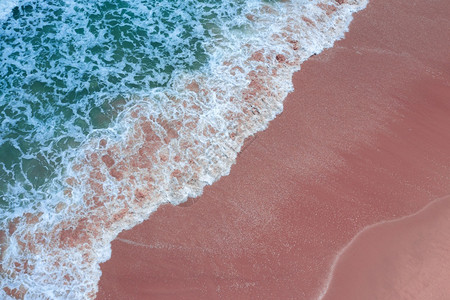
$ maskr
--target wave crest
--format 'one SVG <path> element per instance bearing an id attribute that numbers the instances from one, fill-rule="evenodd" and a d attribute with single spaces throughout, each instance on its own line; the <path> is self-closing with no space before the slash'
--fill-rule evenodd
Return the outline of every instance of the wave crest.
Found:
<path id="1" fill-rule="evenodd" d="M 101 273 L 99 264 L 110 258 L 110 242 L 123 230 L 128 229 L 143 221 L 163 203 L 179 204 L 189 197 L 199 196 L 205 186 L 228 174 L 246 138 L 265 128 L 282 110 L 282 102 L 292 89 L 292 75 L 308 57 L 332 45 L 348 29 L 352 13 L 365 7 L 367 1 L 292 1 L 270 4 L 253 1 L 248 3 L 244 21 L 234 28 L 224 26 L 222 31 L 208 47 L 211 58 L 209 65 L 200 71 L 176 74 L 169 88 L 156 89 L 132 107 L 123 112 L 111 128 L 97 131 L 80 147 L 77 157 L 67 168 L 64 186 L 55 186 L 50 200 L 42 202 L 40 206 L 25 212 L 18 212 L 3 223 L 1 234 L 1 296 L 10 297 L 26 296 L 33 299 L 52 298 L 69 298 L 78 299 L 95 298 Z"/>

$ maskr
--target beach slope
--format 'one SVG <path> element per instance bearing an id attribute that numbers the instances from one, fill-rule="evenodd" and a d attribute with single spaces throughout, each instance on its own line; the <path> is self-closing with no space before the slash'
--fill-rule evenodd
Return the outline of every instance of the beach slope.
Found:
<path id="1" fill-rule="evenodd" d="M 445 197 L 436 200 L 414 215 L 390 222 L 385 222 L 366 229 L 353 240 L 336 262 L 329 286 L 323 299 L 394 299 L 446 299 L 450 294 L 450 288 L 448 284 L 450 273 L 449 253 L 450 245 L 450 197 Z"/>
<path id="2" fill-rule="evenodd" d="M 397 219 L 417 212 L 433 200 L 450 194 L 450 44 L 450 2 L 443 0 L 430 1 L 406 0 L 372 0 L 364 11 L 356 14 L 345 39 L 336 43 L 334 47 L 310 58 L 294 76 L 295 91 L 285 100 L 284 112 L 269 125 L 268 129 L 249 139 L 228 176 L 206 188 L 202 196 L 178 206 L 164 205 L 146 221 L 121 235 L 112 243 L 112 258 L 103 264 L 97 299 L 315 299 L 324 290 L 331 267 L 338 253 L 365 227 L 382 221 Z M 450 250 L 441 249 L 436 260 L 449 261 Z"/>

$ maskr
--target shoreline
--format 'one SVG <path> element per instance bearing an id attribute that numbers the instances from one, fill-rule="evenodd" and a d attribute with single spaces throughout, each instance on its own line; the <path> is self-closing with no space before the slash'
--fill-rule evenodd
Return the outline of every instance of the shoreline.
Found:
<path id="1" fill-rule="evenodd" d="M 328 278 L 322 291 L 319 296 L 320 300 L 329 298 L 332 299 L 341 299 L 338 297 L 349 297 L 349 295 L 341 295 L 343 286 L 342 282 L 336 284 L 336 280 L 347 281 L 344 270 L 348 274 L 356 274 L 346 269 L 346 262 L 349 266 L 354 259 L 355 253 L 359 250 L 360 253 L 363 248 L 366 251 L 382 252 L 382 247 L 373 241 L 377 238 L 368 238 L 376 234 L 374 232 L 386 231 L 387 227 L 400 227 L 406 223 L 414 223 L 418 219 L 427 218 L 423 215 L 429 214 L 438 207 L 448 203 L 450 199 L 449 195 L 443 197 L 431 201 L 418 211 L 410 215 L 403 216 L 397 219 L 382 221 L 378 223 L 370 225 L 366 227 L 355 235 L 351 241 L 340 250 L 331 266 Z M 366 290 L 367 294 L 358 296 L 367 298 L 369 293 L 373 293 L 374 290 Z M 367 249 L 375 247 L 381 248 L 376 251 Z M 435 213 L 434 217 L 440 217 L 443 213 Z M 380 272 L 383 276 L 390 275 L 386 272 Z M 402 239 L 402 236 L 397 234 L 395 238 Z M 403 253 L 407 253 L 408 249 L 401 249 Z M 415 228 L 418 224 L 413 224 L 410 228 Z M 370 272 L 366 272 L 362 274 L 368 276 Z M 374 254 L 375 257 L 381 257 L 381 255 Z M 392 231 L 386 235 L 393 235 Z M 364 256 L 364 254 L 356 253 L 360 256 Z M 371 241 L 365 243 L 364 239 Z M 384 244 L 380 243 L 383 246 L 391 246 Z M 355 250 L 358 246 L 361 249 Z M 450 257 L 450 250 L 447 255 Z M 409 245 L 412 249 L 414 245 Z M 429 217 L 427 221 L 431 221 Z M 337 272 L 341 273 L 336 275 Z M 350 284 L 354 284 L 354 281 Z"/>
<path id="2" fill-rule="evenodd" d="M 184 299 L 199 299 L 220 297 L 313 298 L 320 292 L 336 254 L 364 228 L 380 221 L 394 219 L 417 212 L 433 199 L 450 193 L 448 184 L 450 165 L 447 155 L 449 148 L 449 108 L 445 100 L 450 94 L 446 44 L 437 33 L 442 21 L 439 16 L 449 4 L 442 1 L 428 5 L 415 1 L 394 2 L 373 0 L 363 12 L 356 14 L 345 39 L 302 64 L 302 70 L 294 75 L 295 91 L 284 101 L 285 111 L 245 146 L 228 176 L 205 188 L 202 196 L 181 206 L 161 206 L 149 220 L 122 234 L 113 242 L 111 259 L 103 264 L 97 299 L 117 299 L 126 296 L 131 299 L 180 297 Z M 421 16 L 422 25 L 418 24 L 416 15 Z"/>
<path id="3" fill-rule="evenodd" d="M 221 28 L 224 35 L 229 31 L 229 38 L 216 40 L 218 47 L 211 47 L 211 60 L 204 72 L 182 72 L 173 77 L 169 89 L 151 89 L 150 99 L 129 106 L 118 115 L 112 127 L 94 132 L 76 151 L 61 175 L 48 190 L 54 190 L 42 204 L 23 213 L 18 211 L 4 221 L 0 245 L 2 252 L 3 288 L 0 295 L 15 297 L 39 297 L 50 292 L 53 297 L 94 298 L 101 273 L 99 264 L 109 259 L 111 242 L 119 233 L 142 222 L 162 204 L 169 203 L 176 205 L 202 193 L 204 187 L 227 175 L 245 138 L 267 127 L 268 122 L 282 111 L 282 102 L 292 88 L 291 75 L 299 68 L 300 62 L 330 46 L 346 32 L 353 13 L 365 7 L 366 0 L 343 3 L 321 0 L 306 3 L 300 0 L 294 0 L 275 7 L 256 0 L 235 19 L 251 28 L 252 34 L 246 34 L 241 39 L 240 30 L 234 32 L 234 24 L 222 23 Z M 237 54 L 231 49 L 238 49 Z"/>

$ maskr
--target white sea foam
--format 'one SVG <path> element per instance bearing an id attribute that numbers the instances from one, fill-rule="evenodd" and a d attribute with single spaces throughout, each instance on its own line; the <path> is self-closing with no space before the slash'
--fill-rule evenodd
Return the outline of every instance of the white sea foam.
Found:
<path id="1" fill-rule="evenodd" d="M 224 1 L 219 5 L 212 1 L 167 1 L 63 0 L 21 0 L 13 16 L 0 26 L 0 111 L 0 154 L 10 151 L 15 153 L 15 157 L 7 159 L 14 165 L 2 165 L 0 171 L 0 200 L 7 198 L 10 210 L 35 202 L 36 197 L 42 197 L 42 186 L 48 184 L 54 174 L 61 175 L 57 166 L 75 153 L 65 150 L 77 147 L 94 128 L 106 127 L 123 105 L 132 105 L 134 100 L 150 94 L 155 86 L 166 86 L 174 71 L 188 69 L 197 69 L 206 59 L 202 44 L 210 35 L 215 36 L 215 23 L 232 19 L 238 14 L 239 5 L 233 5 L 234 1 Z M 33 180 L 35 173 L 40 173 L 40 180 Z M 13 134 L 20 129 L 20 135 Z M 6 182 L 8 187 L 2 188 Z"/>
<path id="2" fill-rule="evenodd" d="M 111 128 L 92 131 L 62 174 L 65 179 L 62 188 L 59 184 L 49 185 L 47 198 L 42 200 L 39 205 L 11 213 L 3 223 L 4 230 L 1 235 L 2 265 L 0 296 L 5 297 L 13 292 L 25 294 L 25 299 L 81 299 L 94 298 L 97 291 L 97 283 L 101 274 L 98 264 L 110 258 L 110 244 L 120 231 L 130 228 L 146 219 L 160 204 L 169 203 L 178 204 L 201 193 L 205 185 L 211 184 L 229 171 L 245 139 L 263 129 L 282 109 L 282 102 L 292 88 L 292 75 L 308 57 L 332 45 L 336 39 L 342 38 L 350 23 L 352 13 L 365 8 L 366 0 L 350 0 L 340 5 L 331 0 L 314 1 L 296 0 L 269 4 L 254 0 L 246 2 L 245 12 L 227 23 L 216 24 L 220 29 L 206 46 L 209 51 L 210 60 L 208 65 L 198 71 L 186 72 L 178 71 L 167 87 L 149 90 L 146 96 L 139 96 L 134 105 L 123 111 Z"/>
<path id="3" fill-rule="evenodd" d="M 13 8 L 17 6 L 19 3 L 19 1 L 17 0 L 2 0 L 0 3 L 0 21 L 5 20 L 12 12 Z"/>

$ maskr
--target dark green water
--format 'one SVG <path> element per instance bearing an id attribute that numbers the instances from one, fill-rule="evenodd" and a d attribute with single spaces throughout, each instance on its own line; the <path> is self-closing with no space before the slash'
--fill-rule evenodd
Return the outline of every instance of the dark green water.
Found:
<path id="1" fill-rule="evenodd" d="M 120 111 L 134 99 L 150 94 L 153 89 L 168 86 L 174 72 L 201 69 L 208 61 L 208 54 L 204 46 L 211 37 L 220 33 L 218 24 L 239 15 L 245 1 L 142 1 L 104 0 L 96 1 L 80 0 L 72 1 L 27 1 L 24 5 L 14 8 L 8 19 L 0 21 L 0 205 L 4 209 L 46 198 L 45 188 L 51 180 L 61 175 L 65 161 L 90 132 L 96 129 L 108 127 Z"/>

